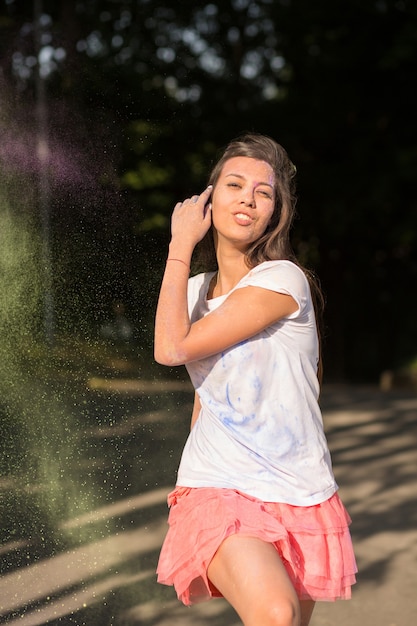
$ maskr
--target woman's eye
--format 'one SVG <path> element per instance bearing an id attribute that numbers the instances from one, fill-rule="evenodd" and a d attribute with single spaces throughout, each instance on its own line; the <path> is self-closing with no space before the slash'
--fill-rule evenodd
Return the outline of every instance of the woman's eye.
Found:
<path id="1" fill-rule="evenodd" d="M 270 199 L 272 199 L 272 196 L 270 192 L 263 190 L 259 190 L 259 193 L 264 197 Z"/>
<path id="2" fill-rule="evenodd" d="M 231 187 L 240 188 L 240 185 L 239 184 L 234 182 L 229 182 L 227 186 Z"/>

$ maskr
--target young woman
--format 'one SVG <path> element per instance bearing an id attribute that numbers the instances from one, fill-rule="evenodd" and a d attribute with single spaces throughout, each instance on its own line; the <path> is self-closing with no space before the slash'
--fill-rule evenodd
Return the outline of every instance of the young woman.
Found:
<path id="1" fill-rule="evenodd" d="M 206 191 L 176 204 L 172 218 L 172 236 L 157 309 L 155 329 L 155 357 L 158 362 L 170 366 L 185 364 L 196 392 L 190 433 L 182 455 L 175 489 L 169 496 L 169 529 L 159 558 L 158 581 L 175 586 L 179 598 L 188 605 L 216 596 L 225 596 L 247 626 L 308 626 L 315 601 L 350 597 L 350 587 L 355 581 L 356 566 L 348 527 L 350 520 L 338 496 L 318 403 L 320 354 L 313 294 L 319 293 L 310 275 L 297 263 L 288 239 L 295 208 L 294 183 L 295 168 L 283 148 L 269 137 L 250 133 L 230 143 L 212 172 Z M 202 239 L 215 264 L 213 270 L 189 277 L 191 259 L 196 246 Z"/>

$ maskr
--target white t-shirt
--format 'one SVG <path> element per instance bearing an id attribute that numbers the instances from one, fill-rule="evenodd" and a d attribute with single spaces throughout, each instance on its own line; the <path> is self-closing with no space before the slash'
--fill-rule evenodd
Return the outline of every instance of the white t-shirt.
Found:
<path id="1" fill-rule="evenodd" d="M 249 271 L 232 290 L 253 286 L 291 295 L 298 304 L 298 310 L 249 339 L 218 354 L 187 364 L 187 370 L 201 401 L 202 409 L 185 445 L 178 473 L 177 485 L 192 487 L 215 487 L 236 489 L 265 501 L 282 502 L 300 506 L 310 506 L 326 500 L 338 489 L 333 474 L 318 401 L 319 387 L 317 377 L 318 343 L 314 311 L 308 282 L 302 270 L 290 261 L 267 261 Z M 207 301 L 206 295 L 213 272 L 190 277 L 188 289 L 189 315 L 193 322 L 220 306 L 228 294 Z"/>

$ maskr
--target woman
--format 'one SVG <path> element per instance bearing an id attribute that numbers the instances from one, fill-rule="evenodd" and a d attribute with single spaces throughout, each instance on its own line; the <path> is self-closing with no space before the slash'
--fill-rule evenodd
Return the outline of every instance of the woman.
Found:
<path id="1" fill-rule="evenodd" d="M 225 596 L 247 626 L 308 626 L 315 601 L 349 598 L 356 570 L 348 526 L 350 520 L 338 496 L 318 404 L 320 359 L 316 317 L 311 293 L 319 293 L 310 275 L 297 264 L 288 239 L 295 208 L 294 185 L 295 169 L 283 148 L 269 137 L 250 133 L 230 143 L 212 172 L 208 189 L 176 205 L 172 217 L 172 236 L 157 309 L 155 329 L 155 359 L 168 366 L 186 365 L 196 392 L 190 433 L 182 456 L 175 490 L 169 495 L 169 528 L 158 566 L 158 582 L 174 584 L 179 598 L 187 605 L 216 596 Z M 196 246 L 202 239 L 216 260 L 216 270 L 189 277 L 191 259 Z"/>

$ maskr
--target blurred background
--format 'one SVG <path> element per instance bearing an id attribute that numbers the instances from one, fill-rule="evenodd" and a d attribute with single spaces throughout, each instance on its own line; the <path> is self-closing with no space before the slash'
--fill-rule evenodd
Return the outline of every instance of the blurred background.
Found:
<path id="1" fill-rule="evenodd" d="M 235 0 L 205 3 L 138 0 L 40 1 L 4 0 L 0 12 L 1 147 L 0 154 L 2 204 L 8 201 L 13 218 L 33 227 L 42 250 L 32 258 L 31 269 L 44 275 L 40 283 L 46 303 L 46 337 L 68 332 L 92 338 L 113 313 L 115 301 L 122 302 L 143 343 L 149 344 L 155 301 L 165 255 L 170 213 L 176 201 L 205 187 L 207 173 L 221 148 L 243 130 L 270 134 L 286 147 L 298 171 L 298 218 L 293 233 L 293 245 L 302 262 L 318 273 L 327 299 L 325 343 L 326 378 L 333 380 L 378 380 L 382 371 L 404 367 L 415 359 L 417 344 L 415 317 L 417 191 L 417 88 L 417 6 L 408 0 L 269 1 Z"/>
<path id="2" fill-rule="evenodd" d="M 228 0 L 210 2 L 134 0 L 3 0 L 0 9 L 0 339 L 1 497 L 5 572 L 13 571 L 25 563 L 104 533 L 103 526 L 91 520 L 73 535 L 68 521 L 123 497 L 172 483 L 180 449 L 176 438 L 185 438 L 187 426 L 180 418 L 192 398 L 183 369 L 159 368 L 152 360 L 153 317 L 169 238 L 169 218 L 175 202 L 202 190 L 220 150 L 240 132 L 255 131 L 270 135 L 286 148 L 298 171 L 298 216 L 293 229 L 293 246 L 301 262 L 318 274 L 326 297 L 324 344 L 324 382 L 328 384 L 372 384 L 387 389 L 417 385 L 417 288 L 417 4 L 412 0 Z M 171 413 L 171 425 L 160 429 L 161 411 Z M 4 609 L 9 618 L 17 608 L 13 603 Z M 156 500 L 164 516 L 164 497 Z M 168 386 L 154 387 L 162 379 Z"/>

